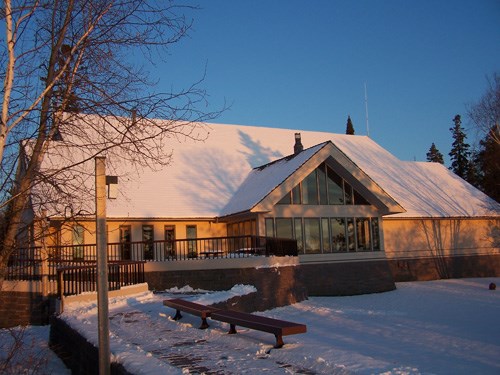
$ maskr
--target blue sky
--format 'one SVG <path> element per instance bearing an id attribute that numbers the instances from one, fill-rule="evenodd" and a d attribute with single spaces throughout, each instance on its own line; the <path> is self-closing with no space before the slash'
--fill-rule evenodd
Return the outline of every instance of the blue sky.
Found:
<path id="1" fill-rule="evenodd" d="M 199 3 L 201 9 L 189 14 L 195 21 L 190 37 L 172 47 L 166 62 L 157 65 L 152 75 L 160 80 L 160 89 L 181 88 L 200 78 L 207 68 L 203 86 L 209 93 L 210 110 L 221 106 L 226 102 L 232 106 L 214 122 L 345 133 L 347 115 L 351 116 L 357 134 L 367 134 L 365 110 L 365 82 L 368 96 L 369 136 L 401 159 L 424 161 L 432 141 L 447 158 L 452 141 L 449 129 L 456 114 L 462 114 L 464 128 L 468 126 L 465 106 L 478 100 L 487 88 L 486 76 L 500 71 L 500 0 L 445 1 L 441 0 L 397 1 L 233 1 L 213 0 Z M 471 131 L 468 142 L 475 140 Z"/>

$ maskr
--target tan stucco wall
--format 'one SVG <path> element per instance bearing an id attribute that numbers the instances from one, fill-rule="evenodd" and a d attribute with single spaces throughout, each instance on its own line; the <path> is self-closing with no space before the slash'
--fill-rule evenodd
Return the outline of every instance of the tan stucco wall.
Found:
<path id="1" fill-rule="evenodd" d="M 432 257 L 472 255 L 491 255 L 500 253 L 500 218 L 484 219 L 455 218 L 425 219 L 395 219 L 383 218 L 383 227 L 385 250 L 388 259 L 423 258 Z"/>
<path id="2" fill-rule="evenodd" d="M 207 221 L 171 221 L 149 220 L 138 220 L 134 221 L 120 220 L 108 220 L 107 225 L 108 243 L 116 243 L 120 241 L 120 233 L 119 228 L 123 225 L 127 225 L 131 227 L 132 236 L 131 241 L 142 241 L 142 225 L 153 225 L 155 240 L 164 240 L 164 229 L 166 225 L 170 225 L 175 226 L 176 239 L 186 239 L 186 226 L 193 225 L 197 225 L 197 238 L 227 236 L 226 225 L 222 223 L 218 223 Z M 60 241 L 61 245 L 72 245 L 72 226 L 77 224 L 85 227 L 84 240 L 86 244 L 96 244 L 95 226 L 95 222 L 91 221 L 80 221 L 77 223 L 67 223 L 61 228 Z M 48 245 L 53 245 L 53 237 Z"/>

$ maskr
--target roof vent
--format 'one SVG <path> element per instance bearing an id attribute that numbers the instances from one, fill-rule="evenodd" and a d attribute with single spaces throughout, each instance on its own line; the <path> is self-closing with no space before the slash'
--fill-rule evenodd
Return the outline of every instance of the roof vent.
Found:
<path id="1" fill-rule="evenodd" d="M 303 151 L 303 146 L 301 142 L 301 134 L 299 133 L 295 133 L 295 138 L 294 153 L 295 155 L 298 154 Z"/>

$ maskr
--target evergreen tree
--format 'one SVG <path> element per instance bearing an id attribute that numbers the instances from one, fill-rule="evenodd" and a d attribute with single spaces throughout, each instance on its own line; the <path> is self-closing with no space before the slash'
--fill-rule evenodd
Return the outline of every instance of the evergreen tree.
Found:
<path id="1" fill-rule="evenodd" d="M 451 170 L 460 177 L 467 180 L 469 176 L 470 163 L 469 160 L 470 153 L 469 149 L 470 145 L 465 142 L 466 136 L 461 125 L 461 116 L 457 114 L 453 120 L 454 126 L 450 128 L 454 141 L 452 145 L 452 148 L 449 154 L 451 161 Z"/>
<path id="2" fill-rule="evenodd" d="M 478 177 L 479 187 L 483 192 L 500 203 L 500 145 L 497 141 L 500 137 L 500 131 L 497 126 L 493 126 L 488 134 L 479 142 L 479 150 L 474 159 L 475 164 L 478 171 Z"/>
<path id="3" fill-rule="evenodd" d="M 346 134 L 350 135 L 354 135 L 355 133 L 355 132 L 350 116 L 348 116 L 346 128 Z"/>
<path id="4" fill-rule="evenodd" d="M 427 161 L 432 162 L 436 162 L 442 164 L 444 164 L 443 156 L 441 152 L 437 149 L 434 143 L 433 142 L 429 150 L 430 151 L 426 154 L 427 158 Z"/>

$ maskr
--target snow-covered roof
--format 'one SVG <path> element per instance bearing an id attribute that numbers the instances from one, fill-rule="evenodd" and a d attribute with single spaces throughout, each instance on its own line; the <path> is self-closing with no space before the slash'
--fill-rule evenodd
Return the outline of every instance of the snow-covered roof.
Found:
<path id="1" fill-rule="evenodd" d="M 119 175 L 119 197 L 108 201 L 107 210 L 109 218 L 212 218 L 248 210 L 260 201 L 284 180 L 298 169 L 329 141 L 391 197 L 407 211 L 394 216 L 415 217 L 500 216 L 500 205 L 455 175 L 439 164 L 401 161 L 368 137 L 291 129 L 219 124 L 200 124 L 200 128 L 209 135 L 202 142 L 180 135 L 163 139 L 164 150 L 173 152 L 170 165 L 153 170 L 130 168 L 126 160 L 112 160 L 109 156 L 110 173 Z M 297 131 L 301 133 L 302 143 L 306 149 L 294 157 L 286 157 L 293 154 L 294 136 Z M 253 169 L 281 158 L 276 164 L 277 168 Z M 237 199 L 233 198 L 238 190 Z"/>

